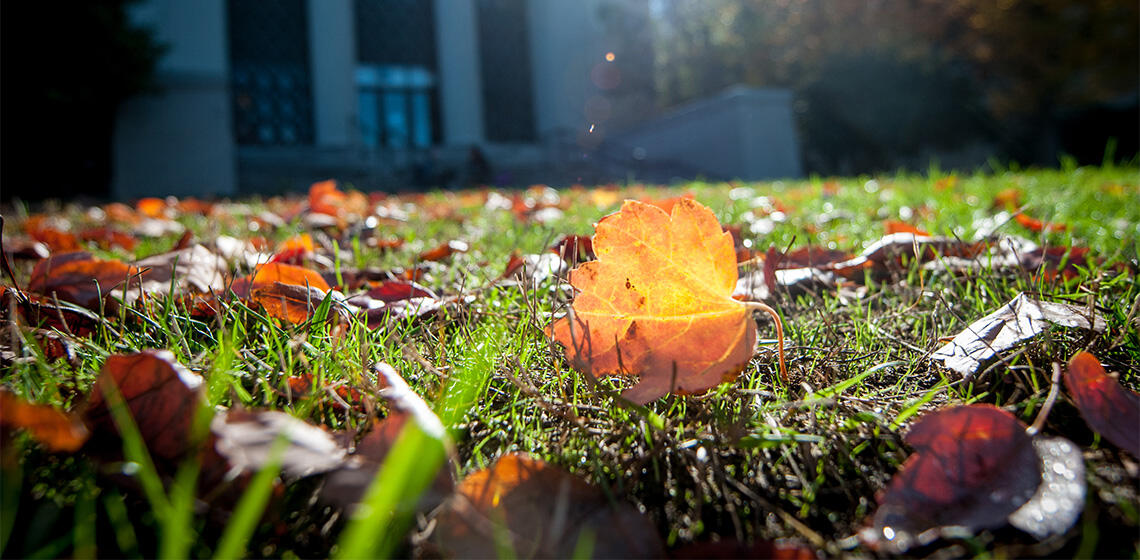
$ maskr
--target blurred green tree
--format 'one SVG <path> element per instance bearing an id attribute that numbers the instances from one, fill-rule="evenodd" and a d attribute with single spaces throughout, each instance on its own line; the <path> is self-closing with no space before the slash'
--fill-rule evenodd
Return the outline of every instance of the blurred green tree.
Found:
<path id="1" fill-rule="evenodd" d="M 1140 45 L 1137 29 L 1139 3 L 1134 0 L 906 0 L 663 0 L 655 5 L 658 41 L 656 46 L 659 99 L 667 105 L 711 94 L 735 83 L 796 89 L 808 168 L 820 172 L 871 171 L 926 148 L 947 149 L 973 142 L 996 142 L 1007 156 L 1028 163 L 1055 163 L 1057 151 L 1064 147 L 1057 136 L 1067 120 L 1081 117 L 1087 109 L 1106 103 L 1136 104 Z"/>

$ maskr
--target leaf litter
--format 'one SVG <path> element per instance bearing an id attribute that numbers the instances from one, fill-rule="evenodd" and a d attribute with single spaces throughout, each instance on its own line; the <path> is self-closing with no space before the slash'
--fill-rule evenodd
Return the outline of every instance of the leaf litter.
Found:
<path id="1" fill-rule="evenodd" d="M 671 528 L 678 544 L 691 541 L 700 531 L 691 528 L 710 522 L 725 537 L 725 527 L 735 524 L 736 550 L 785 550 L 764 547 L 768 541 L 753 537 L 773 533 L 759 518 L 764 511 L 817 548 L 825 543 L 811 527 L 844 526 L 825 519 L 827 501 L 845 493 L 849 498 L 870 496 L 874 490 L 888 488 L 877 513 L 867 519 L 889 518 L 895 525 L 872 525 L 881 530 L 891 526 L 913 537 L 913 543 L 926 543 L 933 535 L 949 542 L 1008 523 L 1041 540 L 1069 532 L 1083 509 L 1086 492 L 1072 480 L 1083 481 L 1084 460 L 1079 447 L 1062 437 L 1014 436 L 1015 430 L 1000 428 L 1001 422 L 990 422 L 998 440 L 1009 444 L 993 453 L 1007 469 L 994 468 L 987 471 L 1009 470 L 1011 473 L 1029 473 L 1022 466 L 1033 463 L 1040 482 L 1026 488 L 1014 487 L 1016 498 L 1002 501 L 1003 504 L 1021 503 L 1011 513 L 977 512 L 968 504 L 987 495 L 980 491 L 972 494 L 968 488 L 988 488 L 986 476 L 1005 477 L 1001 472 L 988 472 L 979 479 L 974 472 L 918 468 L 925 475 L 963 482 L 967 491 L 936 495 L 950 500 L 914 510 L 899 510 L 891 491 L 907 487 L 911 465 L 930 463 L 923 456 L 972 456 L 971 438 L 941 444 L 912 433 L 936 412 L 924 416 L 907 432 L 907 441 L 916 451 L 888 485 L 885 477 L 892 469 L 890 461 L 902 462 L 905 452 L 893 449 L 891 430 L 883 419 L 873 433 L 858 425 L 851 434 L 837 434 L 825 425 L 816 425 L 819 411 L 838 405 L 843 414 L 864 418 L 864 423 L 882 413 L 881 406 L 824 389 L 823 409 L 791 407 L 773 417 L 770 368 L 753 359 L 757 338 L 754 330 L 740 372 L 735 365 L 711 363 L 707 380 L 691 381 L 671 361 L 670 367 L 625 367 L 626 348 L 618 351 L 622 376 L 633 373 L 652 381 L 643 394 L 630 393 L 636 403 L 652 403 L 665 394 L 700 393 L 715 388 L 714 395 L 731 395 L 733 399 L 698 397 L 659 399 L 664 403 L 682 403 L 699 415 L 715 416 L 734 399 L 747 399 L 762 410 L 772 431 L 743 433 L 732 419 L 708 425 L 712 433 L 673 426 L 669 417 L 662 424 L 677 435 L 643 424 L 624 429 L 599 420 L 597 408 L 576 408 L 533 388 L 531 374 L 508 376 L 530 398 L 545 421 L 569 430 L 598 429 L 591 425 L 614 431 L 599 438 L 600 446 L 612 445 L 615 440 L 647 439 L 610 452 L 622 474 L 578 466 L 574 473 L 552 474 L 559 470 L 533 459 L 502 452 L 500 461 L 534 462 L 531 468 L 550 496 L 552 487 L 572 488 L 572 496 L 587 496 L 599 489 L 578 476 L 586 473 L 606 494 L 615 490 L 607 482 L 633 477 L 617 498 L 608 497 L 599 506 L 603 520 L 629 505 L 621 496 L 629 496 L 642 510 L 650 510 L 651 536 Z M 381 239 L 379 224 L 402 223 L 418 213 L 438 215 L 439 220 L 467 221 L 467 209 L 502 207 L 516 221 L 540 224 L 543 210 L 565 211 L 567 197 L 556 198 L 544 189 L 534 189 L 523 195 L 506 197 L 508 205 L 493 202 L 488 192 L 455 196 L 451 204 L 437 205 L 430 212 L 416 208 L 421 198 L 365 195 L 356 191 L 341 191 L 333 182 L 315 185 L 303 204 L 284 199 L 269 202 L 270 214 L 240 208 L 232 203 L 194 203 L 167 198 L 141 203 L 137 208 L 108 204 L 102 211 L 118 224 L 151 224 L 167 235 L 184 233 L 176 221 L 180 214 L 208 215 L 225 221 L 229 212 L 248 217 L 251 227 L 278 228 L 298 217 L 310 229 L 304 236 L 286 238 L 272 254 L 265 249 L 274 245 L 264 239 L 245 241 L 219 236 L 205 245 L 194 244 L 184 235 L 173 250 L 142 259 L 115 261 L 91 256 L 68 256 L 55 251 L 47 258 L 83 264 L 68 272 L 67 266 L 58 277 L 48 270 L 44 260 L 37 281 L 27 294 L 16 287 L 4 287 L 5 317 L 20 324 L 47 325 L 68 332 L 65 326 L 73 320 L 84 328 L 74 334 L 91 336 L 96 328 L 120 328 L 110 317 L 64 316 L 71 300 L 97 313 L 107 303 L 122 299 L 128 306 L 137 305 L 130 292 L 152 296 L 156 301 L 176 297 L 211 299 L 216 321 L 231 303 L 230 292 L 247 305 L 272 314 L 283 328 L 306 327 L 317 304 L 331 297 L 336 311 L 329 316 L 339 328 L 329 333 L 335 338 L 357 320 L 381 333 L 390 332 L 407 317 L 426 317 L 448 305 L 458 312 L 467 306 L 481 307 L 483 292 L 464 293 L 464 289 L 440 281 L 449 274 L 447 266 L 432 262 L 405 263 L 406 268 L 355 268 L 338 264 L 351 240 L 348 231 L 373 233 L 359 236 L 362 245 L 399 253 L 403 240 Z M 237 496 L 248 475 L 267 464 L 273 442 L 285 441 L 287 456 L 280 481 L 293 487 L 298 479 L 317 480 L 322 503 L 350 510 L 369 484 L 397 432 L 410 416 L 401 406 L 391 405 L 386 416 L 360 424 L 360 431 L 332 432 L 318 425 L 272 410 L 236 408 L 215 410 L 205 442 L 194 440 L 188 412 L 205 403 L 200 377 L 190 373 L 166 352 L 112 356 L 104 367 L 104 377 L 118 371 L 140 371 L 139 379 L 124 385 L 122 393 L 127 406 L 139 417 L 144 439 L 162 464 L 189 454 L 203 444 L 203 475 L 207 480 L 228 481 L 237 484 L 226 491 L 231 498 Z M 798 312 L 797 295 L 817 298 L 827 292 L 846 294 L 850 301 L 878 297 L 868 287 L 883 282 L 904 292 L 908 289 L 899 273 L 915 265 L 932 274 L 960 276 L 979 272 L 1026 271 L 1048 283 L 1079 278 L 1083 269 L 1100 266 L 1100 260 L 1081 247 L 1044 247 L 1006 235 L 965 243 L 954 238 L 938 238 L 908 224 L 886 224 L 888 235 L 858 254 L 831 249 L 794 249 L 785 253 L 776 249 L 761 253 L 742 245 L 742 238 L 725 232 L 715 218 L 697 230 L 702 244 L 709 239 L 719 255 L 726 240 L 729 258 L 719 257 L 711 275 L 702 275 L 705 281 L 689 283 L 700 287 L 708 283 L 707 278 L 731 278 L 731 282 L 716 282 L 719 296 L 731 301 L 731 295 L 778 304 L 782 312 Z M 975 375 L 979 367 L 1008 352 L 1054 324 L 1090 332 L 1104 332 L 1113 319 L 1087 313 L 1087 307 L 1061 304 L 1023 294 L 1000 309 L 1010 311 L 1000 318 L 991 316 L 974 324 L 960 335 L 958 350 L 948 352 L 976 362 L 965 378 Z M 550 254 L 521 255 L 507 264 L 506 272 L 489 276 L 490 286 L 527 292 L 561 289 L 556 286 L 568 267 L 615 254 L 602 243 L 581 234 L 566 234 Z M 1136 394 L 1089 375 L 1072 382 L 1074 365 L 1065 379 L 1072 399 L 1095 432 L 1127 451 L 1131 444 L 1112 421 L 1114 410 L 1135 410 Z M 51 450 L 53 437 L 36 435 L 35 421 L 10 420 L 6 409 L 38 411 L 61 429 L 83 416 L 84 422 L 78 425 L 93 432 L 86 444 L 119 437 L 97 395 L 105 381 L 96 381 L 88 403 L 69 413 L 5 397 L 5 442 L 13 430 L 26 430 Z M 565 535 L 595 535 L 599 533 L 591 524 L 576 525 L 564 519 L 564 512 L 587 506 L 554 500 L 554 511 L 519 517 L 524 525 L 505 525 L 518 550 L 568 550 Z M 364 404 L 358 411 L 337 414 L 375 414 L 370 384 L 385 385 L 386 369 L 360 375 L 357 382 L 317 388 L 314 372 L 300 371 L 300 379 L 308 379 L 309 397 L 320 405 L 322 388 Z M 809 370 L 799 366 L 791 377 L 799 382 L 817 384 L 828 376 L 828 364 L 843 364 L 843 348 L 814 349 L 802 346 L 793 350 L 793 360 L 825 356 L 823 366 Z M 84 248 L 85 243 L 124 248 L 131 242 L 114 234 L 114 227 L 77 236 L 73 245 L 63 225 L 56 229 L 57 248 Z M 452 495 L 454 463 L 441 471 L 421 514 L 428 515 L 433 506 L 447 500 L 451 508 L 461 499 Z M 588 347 L 575 346 L 574 336 L 562 340 L 568 363 L 599 377 L 608 372 L 590 370 Z M 640 197 L 675 215 L 696 212 L 693 195 L 669 198 Z M 440 243 L 440 259 L 471 251 L 472 255 L 461 257 L 465 266 L 478 258 L 477 241 L 461 244 L 453 240 Z M 669 343 L 703 348 L 712 344 L 691 337 L 687 331 L 663 339 L 667 345 L 652 347 L 654 355 L 670 348 Z M 478 509 L 476 517 L 484 530 L 516 510 Z M 835 445 L 847 455 L 852 444 L 858 449 L 880 448 L 878 456 L 852 454 L 837 464 L 826 458 Z M 660 481 L 669 489 L 702 498 L 656 498 L 647 488 Z M 430 407 L 405 384 L 405 392 L 380 389 L 386 399 L 398 394 L 417 398 L 421 415 L 431 418 Z M 893 369 L 871 368 L 877 375 L 865 378 L 873 386 L 890 385 Z M 735 466 L 746 456 L 756 473 L 741 477 L 719 465 Z M 1059 229 L 1043 225 L 1038 232 L 1033 223 L 1015 218 L 1011 222 L 1044 235 Z M 851 477 L 837 474 L 848 468 L 847 461 L 873 474 Z M 487 432 L 477 422 L 468 427 L 467 438 L 482 438 Z M 462 545 L 496 551 L 493 538 Z M 823 480 L 844 482 L 835 485 L 810 483 L 811 473 L 822 473 Z M 951 433 L 972 434 L 979 430 L 949 423 Z M 832 543 L 820 551 L 834 554 L 853 545 Z M 458 483 L 474 485 L 485 475 L 478 470 Z M 589 314 L 589 306 L 574 298 L 574 310 L 561 325 L 573 319 L 579 305 Z M 613 204 L 610 190 L 586 191 Z M 939 395 L 923 407 L 924 411 L 947 404 Z M 152 405 L 156 394 L 176 405 L 167 407 Z M 383 320 L 370 321 L 368 310 L 383 309 Z M 162 425 L 167 442 L 157 441 L 153 428 Z M 842 333 L 844 315 L 830 320 Z M 501 488 L 500 498 L 516 491 L 510 484 Z M 638 364 L 637 347 L 630 350 L 631 366 Z M 897 539 L 882 549 L 902 551 Z M 103 292 L 101 279 L 120 289 Z M 444 538 L 446 525 L 439 525 L 434 539 Z M 538 447 L 558 450 L 558 439 Z M 715 513 L 705 509 L 700 503 L 718 503 Z M 684 547 L 676 548 L 671 539 L 669 549 L 683 557 Z M 816 504 L 802 502 L 802 496 L 815 494 Z M 1114 270 L 1127 274 L 1130 267 L 1117 264 Z M 523 493 L 523 503 L 542 499 Z M 735 263 L 743 256 L 742 273 L 737 274 Z M 116 449 L 110 442 L 98 446 L 101 450 Z M 755 526 L 741 526 L 749 514 Z M 982 463 L 995 462 L 993 456 L 976 459 Z M 647 276 L 629 276 L 643 285 Z M 127 271 L 115 279 L 107 271 Z M 940 351 L 926 352 L 942 362 Z M 612 217 L 601 220 L 612 224 L 621 220 Z M 339 241 L 341 253 L 334 253 L 332 247 Z M 668 300 L 669 292 L 652 292 Z M 623 556 L 637 552 L 619 548 Z M 450 519 L 438 514 L 437 523 Z M 779 213 L 792 211 L 782 204 Z M 469 514 L 460 524 L 472 522 Z M 560 528 L 548 534 L 546 527 Z"/>

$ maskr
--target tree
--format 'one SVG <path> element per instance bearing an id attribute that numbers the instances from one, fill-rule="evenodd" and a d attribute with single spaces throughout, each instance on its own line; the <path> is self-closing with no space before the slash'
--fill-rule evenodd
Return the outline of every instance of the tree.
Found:
<path id="1" fill-rule="evenodd" d="M 132 0 L 56 0 L 39 2 L 4 2 L 1 20 L 3 84 L 2 194 L 6 200 L 16 196 L 33 198 L 73 196 L 77 194 L 106 195 L 111 180 L 112 138 L 117 109 L 128 97 L 153 87 L 153 72 L 163 50 L 149 30 L 133 26 L 126 10 Z"/>

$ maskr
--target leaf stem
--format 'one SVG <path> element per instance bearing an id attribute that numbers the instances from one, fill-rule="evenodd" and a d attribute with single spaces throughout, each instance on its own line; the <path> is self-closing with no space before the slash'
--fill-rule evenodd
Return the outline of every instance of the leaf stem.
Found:
<path id="1" fill-rule="evenodd" d="M 744 302 L 749 309 L 763 311 L 770 315 L 774 321 L 776 328 L 778 347 L 779 371 L 781 380 L 784 384 L 788 384 L 788 378 L 785 361 L 784 336 L 782 321 L 775 310 L 762 302 L 753 301 Z"/>

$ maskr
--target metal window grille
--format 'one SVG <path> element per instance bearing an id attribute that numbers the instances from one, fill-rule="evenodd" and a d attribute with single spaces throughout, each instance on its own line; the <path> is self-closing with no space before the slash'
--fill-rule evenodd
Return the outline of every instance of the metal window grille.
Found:
<path id="1" fill-rule="evenodd" d="M 228 0 L 227 8 L 234 124 L 237 143 L 245 145 L 306 145 L 314 142 L 313 109 L 309 55 L 309 37 L 305 0 Z"/>
<path id="2" fill-rule="evenodd" d="M 440 136 L 433 3 L 421 0 L 354 0 L 358 67 L 356 75 L 360 134 L 364 145 L 374 149 L 395 149 L 426 148 L 438 142 Z"/>

